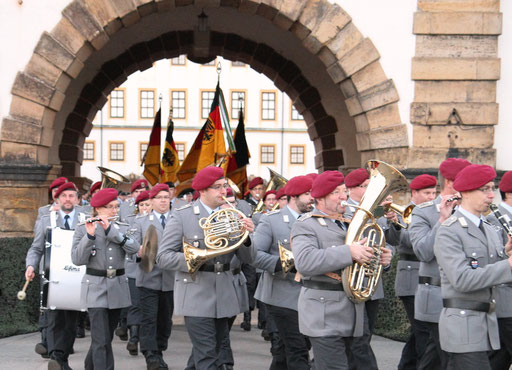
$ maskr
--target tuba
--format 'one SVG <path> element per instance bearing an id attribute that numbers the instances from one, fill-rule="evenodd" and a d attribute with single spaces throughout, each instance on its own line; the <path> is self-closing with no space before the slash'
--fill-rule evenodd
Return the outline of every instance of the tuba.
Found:
<path id="1" fill-rule="evenodd" d="M 232 206 L 232 208 L 227 208 L 221 209 L 213 213 L 208 218 L 201 218 L 199 221 L 200 226 L 203 230 L 206 249 L 197 248 L 183 240 L 183 250 L 189 273 L 193 280 L 199 268 L 207 261 L 216 257 L 230 253 L 234 251 L 246 240 L 249 235 L 249 231 L 245 228 L 240 219 L 246 217 L 243 213 Z"/>
<path id="2" fill-rule="evenodd" d="M 374 252 L 374 257 L 368 262 L 364 264 L 355 263 L 343 269 L 342 278 L 343 288 L 349 299 L 356 303 L 361 303 L 371 298 L 381 278 L 382 268 L 380 262 L 381 248 L 385 248 L 385 239 L 383 230 L 377 223 L 373 215 L 373 211 L 390 193 L 408 190 L 408 183 L 405 177 L 396 169 L 387 163 L 371 159 L 368 163 L 370 171 L 369 183 L 367 189 L 354 213 L 346 235 L 345 244 L 349 245 L 366 237 L 368 238 L 365 245 L 370 246 Z"/>
<path id="3" fill-rule="evenodd" d="M 272 190 L 277 190 L 286 185 L 286 184 L 288 180 L 281 175 L 269 168 L 268 168 L 270 172 L 270 179 L 265 190 L 265 192 Z M 252 214 L 251 216 L 257 213 L 261 213 L 262 212 L 264 208 L 264 204 L 263 199 L 260 199 L 258 203 L 254 209 Z M 273 210 L 277 209 L 278 205 L 278 203 L 276 203 L 272 210 Z"/>
<path id="4" fill-rule="evenodd" d="M 101 189 L 108 188 L 112 188 L 117 189 L 123 183 L 130 183 L 130 180 L 122 175 L 112 170 L 102 167 L 98 166 L 97 168 L 100 172 L 102 177 Z"/>
<path id="5" fill-rule="evenodd" d="M 294 257 L 292 251 L 286 248 L 282 245 L 281 241 L 278 241 L 279 254 L 283 273 L 287 273 L 291 271 L 294 267 L 295 265 L 294 261 Z"/>

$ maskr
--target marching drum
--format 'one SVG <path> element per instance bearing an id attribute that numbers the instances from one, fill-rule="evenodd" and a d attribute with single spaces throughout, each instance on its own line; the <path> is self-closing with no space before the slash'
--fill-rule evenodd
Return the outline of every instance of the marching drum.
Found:
<path id="1" fill-rule="evenodd" d="M 47 228 L 45 252 L 44 256 L 43 289 L 41 293 L 41 309 L 86 311 L 86 308 L 81 306 L 80 295 L 82 278 L 85 274 L 86 266 L 75 266 L 71 260 L 71 252 L 73 240 L 74 230 L 68 230 L 57 227 L 53 228 Z"/>

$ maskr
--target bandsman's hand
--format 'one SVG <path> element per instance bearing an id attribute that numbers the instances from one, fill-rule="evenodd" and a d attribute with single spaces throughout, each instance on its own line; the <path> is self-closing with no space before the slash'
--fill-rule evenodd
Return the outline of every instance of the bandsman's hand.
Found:
<path id="1" fill-rule="evenodd" d="M 107 216 L 100 216 L 98 217 L 102 220 L 98 223 L 106 230 L 110 225 L 110 221 Z"/>
<path id="2" fill-rule="evenodd" d="M 55 203 L 57 204 L 52 205 L 50 209 L 50 211 L 59 211 L 60 208 L 59 204 Z"/>
<path id="3" fill-rule="evenodd" d="M 448 200 L 461 196 L 457 193 L 455 194 L 442 196 L 442 199 L 440 205 L 440 216 L 439 221 L 441 224 L 447 219 L 451 216 L 452 213 L 454 208 L 459 204 L 459 200 L 448 202 Z"/>
<path id="4" fill-rule="evenodd" d="M 383 266 L 387 266 L 391 263 L 392 255 L 391 250 L 388 250 L 390 249 L 383 247 L 385 248 L 381 248 L 380 264 Z"/>
<path id="5" fill-rule="evenodd" d="M 242 218 L 241 221 L 245 228 L 251 233 L 253 233 L 255 228 L 252 219 L 248 218 Z"/>
<path id="6" fill-rule="evenodd" d="M 512 238 L 507 234 L 508 241 L 507 242 L 505 246 L 505 251 L 507 255 L 511 255 L 512 253 Z"/>
<path id="7" fill-rule="evenodd" d="M 350 251 L 353 261 L 354 261 L 360 264 L 363 264 L 367 262 L 374 256 L 373 250 L 370 246 L 365 246 L 364 244 L 368 238 L 365 238 L 357 242 L 353 242 L 349 247 Z"/>
<path id="8" fill-rule="evenodd" d="M 95 235 L 95 231 L 96 227 L 95 222 L 89 223 L 91 222 L 86 222 L 90 219 L 87 219 L 85 223 L 85 227 L 86 231 L 89 235 L 93 236 Z"/>
<path id="9" fill-rule="evenodd" d="M 28 266 L 26 270 L 25 275 L 26 280 L 28 280 L 32 281 L 35 276 L 35 274 L 33 266 Z"/>

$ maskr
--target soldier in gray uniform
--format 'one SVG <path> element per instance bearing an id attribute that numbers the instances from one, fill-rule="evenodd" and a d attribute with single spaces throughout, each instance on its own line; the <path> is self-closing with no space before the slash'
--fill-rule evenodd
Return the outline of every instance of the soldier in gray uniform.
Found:
<path id="1" fill-rule="evenodd" d="M 453 182 L 459 171 L 470 164 L 466 159 L 449 158 L 441 163 L 438 177 L 441 193 L 434 201 L 424 203 L 415 207 L 412 214 L 412 221 L 408 228 L 410 240 L 415 254 L 420 261 L 419 283 L 415 298 L 415 319 L 423 322 L 430 328 L 430 337 L 423 354 L 417 361 L 417 369 L 446 369 L 447 357 L 440 347 L 438 325 L 442 304 L 439 269 L 434 252 L 434 246 L 435 236 L 440 226 L 452 213 L 458 203 L 457 198 L 458 194 L 453 188 Z"/>
<path id="2" fill-rule="evenodd" d="M 490 356 L 491 366 L 494 370 L 507 369 L 511 366 L 512 350 L 512 304 L 512 284 L 498 284 L 495 289 L 496 305 L 496 313 L 498 320 L 501 348 L 500 350 L 492 352 Z M 508 222 L 510 228 L 512 228 L 512 170 L 504 174 L 499 184 L 499 188 L 502 201 L 498 206 L 498 211 L 502 216 L 502 222 Z M 501 233 L 504 244 L 508 241 L 508 234 L 506 230 L 497 218 L 496 214 L 491 214 L 486 217 L 497 229 Z"/>
<path id="3" fill-rule="evenodd" d="M 137 270 L 136 284 L 139 290 L 141 315 L 140 340 L 141 351 L 145 355 L 148 370 L 164 369 L 169 367 L 162 358 L 162 352 L 167 349 L 172 327 L 174 271 L 164 270 L 155 265 L 151 272 L 145 272 L 139 263 Z M 156 184 L 149 193 L 152 205 L 152 212 L 136 219 L 134 223 L 135 230 L 134 239 L 141 244 L 148 229 L 151 225 L 156 229 L 159 245 L 162 240 L 162 235 L 170 216 L 170 196 L 168 184 Z"/>
<path id="4" fill-rule="evenodd" d="M 272 209 L 275 205 L 276 201 L 276 193 L 278 193 L 274 190 L 268 190 L 264 195 L 262 199 L 263 199 L 263 211 L 259 213 L 254 214 L 252 218 L 255 225 L 256 228 L 262 215 L 272 211 Z"/>
<path id="5" fill-rule="evenodd" d="M 193 280 L 189 274 L 183 250 L 183 240 L 198 248 L 205 249 L 204 232 L 199 224 L 199 220 L 218 210 L 225 201 L 227 183 L 222 169 L 217 167 L 207 167 L 197 173 L 191 186 L 200 193 L 200 199 L 171 213 L 171 217 L 166 227 L 156 260 L 158 267 L 165 270 L 176 270 L 174 296 L 176 304 L 176 315 L 185 315 L 185 322 L 193 347 L 193 354 L 196 370 L 218 369 L 219 347 L 229 334 L 228 323 L 229 318 L 240 313 L 241 301 L 234 286 L 235 278 L 230 263 L 235 253 L 242 262 L 253 263 L 257 251 L 249 238 L 235 251 L 213 258 L 202 265 Z M 250 233 L 254 230 L 252 220 L 245 218 L 240 220 Z M 222 363 L 220 369 L 228 369 L 233 367 Z"/>
<path id="6" fill-rule="evenodd" d="M 512 257 L 507 258 L 503 255 L 512 251 L 512 241 L 508 242 L 504 249 L 500 236 L 482 215 L 487 212 L 494 197 L 494 182 L 496 173 L 491 166 L 473 164 L 460 171 L 453 184 L 453 188 L 461 193 L 461 203 L 456 212 L 441 225 L 435 239 L 434 252 L 438 262 L 441 276 L 442 306 L 439 323 L 439 331 L 441 348 L 448 353 L 448 369 L 482 370 L 491 369 L 487 351 L 500 349 L 499 333 L 496 313 L 494 309 L 494 293 L 496 284 L 512 283 Z"/>
<path id="7" fill-rule="evenodd" d="M 170 181 L 165 183 L 169 186 L 170 205 L 170 209 L 171 211 L 177 208 L 179 208 L 183 206 L 188 204 L 188 202 L 183 199 L 177 197 L 176 194 L 176 188 L 174 183 Z"/>
<path id="8" fill-rule="evenodd" d="M 134 214 L 135 209 L 136 205 L 135 206 L 135 201 L 140 193 L 147 190 L 149 185 L 147 179 L 138 179 L 132 184 L 131 189 L 131 194 L 130 198 L 123 202 L 120 206 L 119 213 L 119 217 L 120 221 L 126 221 L 126 217 Z"/>
<path id="9" fill-rule="evenodd" d="M 414 253 L 407 229 L 400 229 L 398 248 L 399 257 L 395 282 L 395 295 L 399 297 L 403 304 L 411 327 L 410 334 L 403 348 L 402 353 L 398 367 L 399 370 L 416 369 L 416 365 L 417 359 L 421 357 L 424 351 L 430 335 L 429 328 L 414 318 L 414 299 L 418 283 L 420 261 Z M 437 179 L 433 176 L 427 174 L 423 174 L 414 178 L 409 185 L 411 192 L 411 204 L 416 205 L 427 202 L 432 201 L 436 198 L 436 191 Z"/>
<path id="10" fill-rule="evenodd" d="M 298 302 L 299 326 L 301 333 L 308 336 L 312 344 L 316 369 L 348 369 L 346 349 L 354 338 L 363 334 L 364 316 L 364 303 L 355 304 L 346 296 L 341 283 L 341 270 L 355 262 L 364 263 L 373 258 L 373 249 L 364 245 L 364 239 L 349 245 L 344 244 L 347 226 L 337 218 L 343 215 L 345 208 L 342 204 L 347 198 L 343 175 L 337 171 L 326 171 L 318 176 L 313 182 L 311 194 L 315 199 L 315 210 L 301 217 L 292 227 L 291 240 L 296 269 L 302 276 L 302 286 Z M 391 250 L 383 249 L 380 262 L 384 266 L 390 265 L 391 257 Z"/>
<path id="11" fill-rule="evenodd" d="M 253 241 L 258 249 L 255 266 L 264 270 L 255 293 L 255 298 L 261 301 L 267 306 L 269 318 L 277 327 L 280 338 L 284 344 L 285 354 L 285 359 L 280 358 L 279 346 L 275 345 L 276 338 L 272 338 L 272 349 L 273 359 L 270 369 L 302 369 L 309 370 L 309 350 L 306 338 L 299 330 L 297 307 L 301 284 L 294 279 L 296 271 L 283 273 L 280 257 L 278 242 L 289 249 L 289 244 L 291 229 L 296 220 L 301 214 L 312 211 L 314 203 L 310 193 L 312 182 L 311 178 L 304 176 L 298 176 L 289 180 L 286 185 L 286 194 L 290 199 L 287 206 L 280 210 L 264 214 L 257 226 Z"/>
<path id="12" fill-rule="evenodd" d="M 85 360 L 85 369 L 114 369 L 114 359 L 111 344 L 115 328 L 118 322 L 121 309 L 131 305 L 128 282 L 124 267 L 126 254 L 133 254 L 138 252 L 140 246 L 128 235 L 129 225 L 118 221 L 110 221 L 117 215 L 119 204 L 117 200 L 117 190 L 109 188 L 98 191 L 92 198 L 93 215 L 99 221 L 93 222 L 87 222 L 77 228 L 73 239 L 72 258 L 73 263 L 77 265 L 86 265 L 86 272 L 82 280 L 81 299 L 84 307 L 88 309 L 91 325 L 91 346 Z"/>
<path id="13" fill-rule="evenodd" d="M 130 354 L 135 356 L 138 355 L 139 332 L 139 328 L 141 320 L 139 291 L 136 285 L 136 278 L 138 267 L 137 261 L 141 262 L 137 255 L 126 255 L 125 268 L 130 290 L 131 304 L 126 310 L 126 324 L 129 330 L 129 339 L 126 347 Z M 134 214 L 126 216 L 125 221 L 130 225 L 130 229 L 134 231 L 134 223 L 137 217 L 143 217 L 151 211 L 151 202 L 149 199 L 149 191 L 142 191 L 137 197 L 135 201 L 135 209 Z"/>
<path id="14" fill-rule="evenodd" d="M 53 193 L 55 199 L 57 199 L 60 209 L 43 215 L 40 220 L 36 223 L 35 237 L 31 246 L 27 253 L 25 278 L 32 280 L 34 277 L 36 268 L 40 263 L 42 257 L 45 251 L 46 231 L 52 224 L 51 218 L 54 216 L 55 226 L 70 230 L 75 228 L 78 223 L 80 218 L 85 219 L 85 215 L 81 214 L 76 210 L 75 206 L 77 198 L 77 190 L 75 186 L 72 182 L 63 182 Z M 78 311 L 65 310 L 55 309 L 57 310 L 45 310 L 47 323 L 46 333 L 47 343 L 47 349 L 51 358 L 48 364 L 48 369 L 70 369 L 68 362 L 69 355 L 72 350 L 76 335 L 76 324 L 78 315 Z"/>

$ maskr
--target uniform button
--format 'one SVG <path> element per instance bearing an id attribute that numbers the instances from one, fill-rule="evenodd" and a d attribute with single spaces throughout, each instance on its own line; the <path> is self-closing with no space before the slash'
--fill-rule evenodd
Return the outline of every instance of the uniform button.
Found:
<path id="1" fill-rule="evenodd" d="M 114 257 L 109 257 L 110 260 L 114 259 L 112 258 Z"/>
<path id="2" fill-rule="evenodd" d="M 409 265 L 408 264 L 407 269 L 411 269 L 411 266 Z"/>
<path id="3" fill-rule="evenodd" d="M 490 258 L 493 258 L 493 254 L 490 254 Z"/>
<path id="4" fill-rule="evenodd" d="M 466 312 L 464 311 L 460 311 L 461 316 L 462 315 L 465 315 Z"/>
<path id="5" fill-rule="evenodd" d="M 324 296 L 323 298 L 322 296 L 320 299 L 321 302 L 324 302 L 325 300 Z"/>
<path id="6" fill-rule="evenodd" d="M 336 245 L 332 245 L 331 248 L 334 248 L 335 246 Z"/>
<path id="7" fill-rule="evenodd" d="M 111 249 L 113 248 L 109 248 L 109 251 L 113 250 Z"/>
<path id="8" fill-rule="evenodd" d="M 184 282 L 187 282 L 187 280 L 188 279 L 184 278 Z"/>
<path id="9" fill-rule="evenodd" d="M 476 253 L 474 252 L 473 251 L 472 256 L 476 256 Z"/>
<path id="10" fill-rule="evenodd" d="M 87 282 L 89 282 L 88 278 L 86 281 Z"/>
<path id="11" fill-rule="evenodd" d="M 275 273 L 272 273 L 272 276 L 275 276 Z"/>
<path id="12" fill-rule="evenodd" d="M 492 299 L 492 303 L 496 303 L 495 299 Z"/>
<path id="13" fill-rule="evenodd" d="M 429 283 L 425 283 L 426 286 L 429 286 Z"/>
<path id="14" fill-rule="evenodd" d="M 109 266 L 109 269 L 112 269 L 112 266 Z"/>
<path id="15" fill-rule="evenodd" d="M 220 275 L 220 272 L 217 272 L 217 275 Z"/>
<path id="16" fill-rule="evenodd" d="M 287 243 L 287 239 L 284 239 L 284 243 Z"/>

